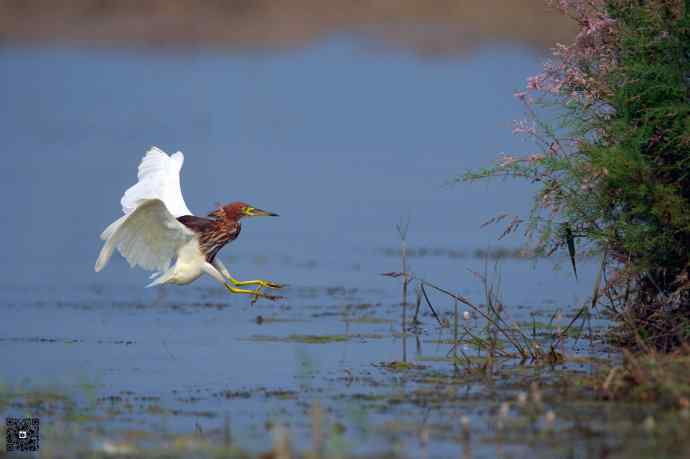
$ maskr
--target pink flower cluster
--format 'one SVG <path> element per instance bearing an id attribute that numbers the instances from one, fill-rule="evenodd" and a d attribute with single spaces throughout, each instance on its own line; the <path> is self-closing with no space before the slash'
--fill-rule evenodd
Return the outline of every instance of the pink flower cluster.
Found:
<path id="1" fill-rule="evenodd" d="M 537 132 L 535 123 L 533 121 L 525 120 L 515 120 L 513 123 L 513 131 L 512 129 L 513 134 L 519 134 L 536 135 Z"/>
<path id="2" fill-rule="evenodd" d="M 587 150 L 590 138 L 579 134 L 573 135 L 549 128 L 538 122 L 539 112 L 534 108 L 537 101 L 555 102 L 569 109 L 574 107 L 587 112 L 587 116 L 595 116 L 605 119 L 610 116 L 612 108 L 607 104 L 612 92 L 608 86 L 610 72 L 616 68 L 616 21 L 607 15 L 607 0 L 549 0 L 550 4 L 573 19 L 579 26 L 579 31 L 570 45 L 557 44 L 553 51 L 553 58 L 545 63 L 541 73 L 528 78 L 525 88 L 515 93 L 516 97 L 526 105 L 528 118 L 513 122 L 513 133 L 527 135 L 543 147 L 543 152 L 519 157 L 502 154 L 497 163 L 500 173 L 523 178 L 544 184 L 538 196 L 540 207 L 553 216 L 561 211 L 569 193 L 591 192 L 596 186 L 600 178 L 608 174 L 607 170 L 594 170 L 586 161 L 582 161 L 578 154 Z M 555 158 L 561 158 L 578 170 L 576 183 L 569 183 L 559 179 L 564 162 L 551 162 Z M 600 134 L 594 129 L 588 133 L 595 137 Z"/>
<path id="3" fill-rule="evenodd" d="M 546 62 L 542 73 L 528 78 L 525 90 L 517 92 L 515 96 L 526 103 L 531 104 L 534 99 L 529 95 L 536 93 L 565 98 L 565 100 L 574 99 L 578 102 L 592 103 L 611 93 L 605 84 L 605 76 L 615 64 L 615 53 L 611 45 L 611 38 L 616 26 L 615 21 L 606 14 L 605 0 L 551 0 L 550 3 L 579 24 L 580 30 L 572 43 L 568 45 L 559 44 L 553 49 L 554 60 Z"/>

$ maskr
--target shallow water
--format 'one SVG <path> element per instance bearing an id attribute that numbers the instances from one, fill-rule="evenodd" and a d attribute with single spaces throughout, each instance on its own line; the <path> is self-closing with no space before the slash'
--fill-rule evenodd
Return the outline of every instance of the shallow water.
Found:
<path id="1" fill-rule="evenodd" d="M 427 310 L 423 310 L 421 329 L 406 339 L 408 361 L 426 368 L 411 372 L 391 372 L 380 365 L 403 359 L 400 332 L 399 282 L 371 273 L 367 286 L 324 287 L 319 285 L 291 286 L 286 292 L 287 299 L 274 304 L 261 302 L 252 307 L 245 298 L 230 297 L 215 287 L 166 288 L 158 292 L 102 286 L 77 289 L 39 288 L 29 293 L 23 288 L 3 288 L 3 310 L 12 321 L 4 321 L 0 327 L 1 366 L 12 370 L 3 372 L 3 381 L 15 389 L 55 387 L 75 398 L 81 410 L 96 413 L 112 410 L 107 424 L 188 434 L 198 423 L 206 431 L 221 430 L 228 415 L 234 435 L 243 447 L 260 451 L 266 444 L 265 422 L 288 424 L 298 447 L 309 446 L 311 426 L 307 408 L 318 399 L 332 421 L 342 423 L 352 435 L 353 443 L 370 429 L 380 429 L 389 422 L 404 419 L 415 428 L 431 421 L 457 430 L 457 414 L 468 415 L 476 426 L 487 422 L 493 401 L 514 397 L 515 389 L 486 385 L 486 378 L 459 380 L 446 387 L 442 382 L 455 374 L 447 357 L 452 345 L 437 342 L 453 338 L 448 328 L 440 329 Z M 573 284 L 566 274 L 544 269 L 533 271 L 523 261 L 502 262 L 504 277 L 525 282 L 536 275 L 549 276 L 550 285 L 558 281 L 566 289 Z M 556 305 L 527 306 L 505 303 L 509 320 L 529 322 L 535 313 L 537 320 L 547 322 Z M 391 448 L 389 435 L 371 434 L 367 442 L 357 443 L 356 452 L 370 453 Z M 416 391 L 447 391 L 450 387 L 464 403 L 433 403 L 434 397 L 422 396 L 414 403 Z M 454 438 L 439 438 L 430 443 L 433 456 L 455 455 L 458 446 Z M 586 354 L 606 358 L 606 350 L 583 342 L 579 346 Z M 447 268 L 459 271 L 478 262 L 465 258 L 454 263 L 444 262 Z M 437 299 L 435 304 L 443 318 L 450 318 L 450 302 Z M 479 448 L 474 454 L 493 456 L 493 447 Z M 84 396 L 83 385 L 93 386 L 92 399 Z M 587 362 L 572 367 L 588 372 Z M 469 297 L 478 295 L 471 286 L 465 290 Z M 398 261 L 390 257 L 383 260 L 393 264 Z M 475 320 L 469 328 L 479 330 Z M 420 448 L 416 441 L 408 447 Z M 22 411 L 10 408 L 8 414 Z M 475 351 L 466 345 L 467 354 Z M 127 411 L 121 406 L 134 405 Z"/>
<path id="2" fill-rule="evenodd" d="M 0 379 L 8 392 L 46 388 L 68 394 L 80 411 L 99 417 L 83 421 L 104 427 L 113 436 L 130 429 L 179 434 L 201 430 L 219 438 L 228 417 L 234 437 L 243 448 L 261 452 L 267 448 L 267 424 L 287 424 L 299 449 L 310 445 L 310 407 L 318 399 L 332 425 L 344 430 L 345 449 L 364 454 L 395 450 L 412 456 L 455 457 L 469 447 L 458 442 L 461 416 L 469 416 L 473 430 L 472 457 L 530 456 L 541 447 L 522 442 L 496 444 L 492 439 L 497 405 L 523 389 L 514 375 L 533 374 L 533 378 L 558 377 L 557 370 L 502 361 L 492 379 L 456 371 L 448 358 L 452 333 L 423 309 L 422 325 L 405 339 L 407 359 L 422 367 L 406 373 L 385 366 L 404 357 L 400 328 L 401 281 L 379 275 L 401 269 L 395 224 L 409 220 L 410 265 L 413 273 L 482 303 L 484 290 L 472 272 L 489 272 L 500 285 L 508 321 L 548 323 L 561 310 L 557 324 L 563 327 L 591 291 L 596 261 L 579 260 L 579 281 L 573 279 L 567 259 L 528 261 L 512 258 L 497 260 L 471 256 L 476 249 L 515 248 L 521 240 L 495 241 L 502 228 L 480 228 L 481 222 L 500 212 L 525 213 L 529 186 L 505 182 L 450 186 L 446 183 L 467 168 L 485 165 L 500 152 L 530 150 L 511 135 L 511 122 L 521 111 L 510 95 L 538 66 L 540 56 L 526 48 L 502 45 L 485 47 L 472 56 L 427 60 L 397 52 L 372 50 L 357 40 L 342 38 L 280 53 L 228 53 L 221 50 L 153 51 L 67 47 L 0 47 L 0 75 L 7 109 L 0 112 L 4 141 L 0 193 L 6 198 L 0 223 L 7 245 L 0 269 Z M 189 206 L 201 215 L 218 202 L 240 199 L 281 214 L 280 218 L 247 222 L 239 239 L 221 253 L 239 279 L 261 277 L 290 284 L 282 301 L 250 305 L 247 298 L 230 295 L 206 278 L 190 286 L 145 290 L 146 273 L 130 269 L 118 257 L 99 275 L 91 269 L 99 248 L 98 233 L 119 214 L 118 197 L 134 181 L 137 162 L 150 144 L 187 153 L 182 185 Z M 602 343 L 581 340 L 563 350 L 570 356 L 616 359 Z M 566 444 L 579 458 L 601 449 L 605 441 L 579 438 Z M 430 297 L 442 317 L 452 323 L 452 302 L 433 292 Z M 19 397 L 2 406 L 6 416 L 24 413 L 29 407 Z M 578 373 L 592 371 L 588 360 L 569 360 L 564 368 Z M 61 414 L 38 410 L 49 425 Z M 431 441 L 419 441 L 426 426 L 431 426 Z M 608 324 L 599 317 L 592 322 L 595 332 Z M 479 330 L 482 323 L 473 319 L 468 327 Z M 559 427 L 573 425 L 559 418 Z M 493 275 L 497 262 L 501 280 Z"/>

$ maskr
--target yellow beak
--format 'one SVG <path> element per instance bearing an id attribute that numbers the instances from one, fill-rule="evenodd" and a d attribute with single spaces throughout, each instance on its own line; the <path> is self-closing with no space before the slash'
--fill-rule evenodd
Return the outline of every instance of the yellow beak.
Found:
<path id="1" fill-rule="evenodd" d="M 251 207 L 246 209 L 245 214 L 252 217 L 259 216 L 279 216 L 278 214 L 266 211 L 261 209 L 253 208 L 252 209 Z"/>

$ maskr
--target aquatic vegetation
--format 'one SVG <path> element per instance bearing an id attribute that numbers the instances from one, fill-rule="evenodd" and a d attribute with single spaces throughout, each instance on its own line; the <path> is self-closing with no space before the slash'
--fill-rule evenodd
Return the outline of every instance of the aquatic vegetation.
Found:
<path id="1" fill-rule="evenodd" d="M 392 371 L 404 371 L 414 369 L 426 368 L 422 365 L 420 365 L 409 362 L 403 361 L 391 361 L 389 362 L 382 362 L 378 365 L 382 368 Z"/>
<path id="2" fill-rule="evenodd" d="M 439 316 L 429 298 L 426 288 L 442 294 L 454 301 L 453 326 L 453 339 L 434 340 L 452 344 L 449 354 L 453 353 L 453 360 L 457 363 L 464 361 L 471 367 L 471 359 L 461 350 L 465 344 L 470 344 L 489 359 L 485 361 L 485 367 L 489 369 L 496 358 L 507 358 L 555 363 L 562 361 L 563 357 L 555 348 L 559 341 L 569 333 L 575 333 L 568 328 L 552 335 L 553 341 L 546 352 L 537 339 L 535 324 L 531 324 L 532 336 L 529 335 L 528 328 L 517 322 L 511 322 L 506 316 L 500 292 L 500 279 L 491 282 L 487 274 L 472 273 L 482 282 L 485 298 L 484 304 L 475 304 L 469 298 L 436 285 L 409 272 L 387 272 L 384 276 L 403 279 L 403 300 L 410 282 L 419 285 L 416 312 L 411 322 L 418 325 L 417 317 L 423 298 L 441 328 L 450 328 L 450 321 Z M 473 314 L 480 318 L 483 325 L 478 331 L 469 326 L 459 323 L 469 321 Z M 407 333 L 406 304 L 405 299 L 402 304 L 402 334 L 403 340 Z M 470 309 L 462 313 L 462 320 L 458 307 L 459 303 Z M 405 352 L 403 352 L 403 362 L 407 362 Z M 404 250 L 402 256 L 404 260 Z"/>
<path id="3" fill-rule="evenodd" d="M 372 315 L 364 315 L 357 317 L 349 317 L 343 318 L 344 322 L 360 324 L 387 324 L 392 323 L 392 320 Z"/>
<path id="4" fill-rule="evenodd" d="M 310 344 L 325 344 L 342 342 L 346 342 L 354 339 L 356 340 L 379 339 L 384 337 L 378 334 L 364 334 L 342 335 L 303 335 L 293 334 L 285 337 L 281 337 L 264 335 L 254 335 L 248 339 L 252 341 L 263 342 L 286 342 Z"/>
<path id="5" fill-rule="evenodd" d="M 602 397 L 619 400 L 653 401 L 663 406 L 675 409 L 686 418 L 690 416 L 690 349 L 683 347 L 675 352 L 668 354 L 650 353 L 638 355 L 626 352 L 622 365 L 605 367 L 598 372 L 597 386 Z"/>

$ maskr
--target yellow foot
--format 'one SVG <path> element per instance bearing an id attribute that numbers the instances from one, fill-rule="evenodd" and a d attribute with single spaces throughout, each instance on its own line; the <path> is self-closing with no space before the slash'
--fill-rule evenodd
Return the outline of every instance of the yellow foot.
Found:
<path id="1" fill-rule="evenodd" d="M 281 284 L 269 281 L 264 280 L 260 280 L 260 286 L 273 289 L 281 289 L 287 286 L 285 285 L 287 284 Z"/>
<path id="2" fill-rule="evenodd" d="M 253 292 L 253 298 L 251 302 L 252 307 L 256 302 L 257 302 L 259 298 L 264 298 L 273 301 L 274 301 L 285 298 L 282 296 L 272 295 L 264 293 L 262 293 L 263 288 L 266 288 L 263 286 L 258 286 Z"/>

